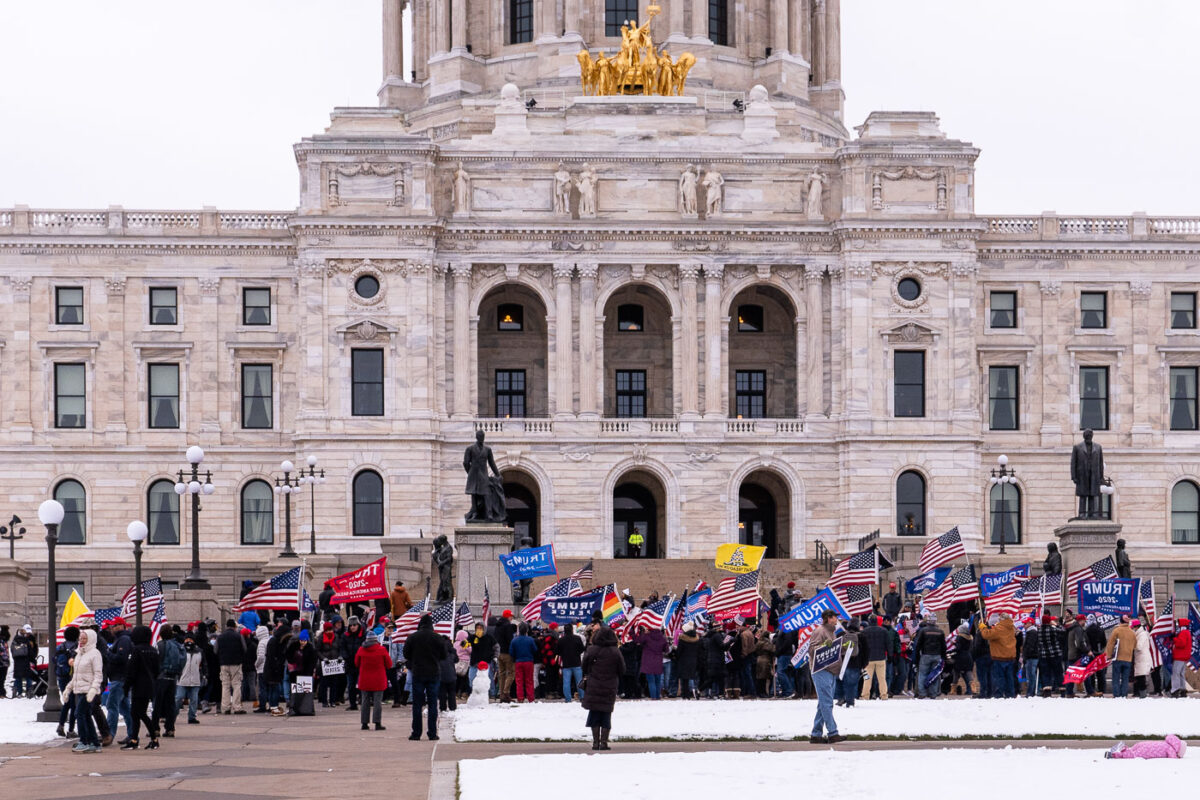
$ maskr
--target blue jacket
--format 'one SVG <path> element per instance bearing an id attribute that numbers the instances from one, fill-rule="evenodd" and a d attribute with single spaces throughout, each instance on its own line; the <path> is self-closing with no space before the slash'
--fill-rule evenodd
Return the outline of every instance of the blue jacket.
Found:
<path id="1" fill-rule="evenodd" d="M 514 659 L 514 663 L 534 662 L 537 652 L 537 647 L 535 641 L 532 637 L 519 635 L 514 637 L 509 648 L 509 653 Z"/>

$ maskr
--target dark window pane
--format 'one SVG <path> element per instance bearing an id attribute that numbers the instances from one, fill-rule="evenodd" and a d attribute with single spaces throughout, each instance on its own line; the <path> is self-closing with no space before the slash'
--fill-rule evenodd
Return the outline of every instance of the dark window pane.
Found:
<path id="1" fill-rule="evenodd" d="M 523 307 L 519 304 L 500 304 L 497 309 L 497 326 L 499 331 L 523 331 Z"/>
<path id="2" fill-rule="evenodd" d="M 273 540 L 273 490 L 269 484 L 261 480 L 254 480 L 245 485 L 241 494 L 241 543 L 247 545 L 271 544 Z"/>
<path id="3" fill-rule="evenodd" d="M 383 350 L 352 350 L 352 416 L 380 416 L 384 414 Z"/>
<path id="4" fill-rule="evenodd" d="M 724 46 L 728 45 L 728 23 L 727 0 L 709 0 L 708 6 L 709 14 L 709 38 L 714 44 Z"/>
<path id="5" fill-rule="evenodd" d="M 738 305 L 738 326 L 737 330 L 740 332 L 762 332 L 764 329 L 764 318 L 763 307 L 760 305 Z"/>
<path id="6" fill-rule="evenodd" d="M 646 413 L 645 370 L 617 370 L 616 375 L 616 417 L 644 417 Z"/>
<path id="7" fill-rule="evenodd" d="M 896 417 L 924 417 L 924 351 L 895 351 L 894 356 L 894 411 Z"/>
<path id="8" fill-rule="evenodd" d="M 525 370 L 497 370 L 495 374 L 496 382 L 495 401 L 497 417 L 525 417 Z"/>
<path id="9" fill-rule="evenodd" d="M 1016 293 L 1007 291 L 996 291 L 990 293 L 990 328 L 1016 328 Z"/>
<path id="10" fill-rule="evenodd" d="M 735 371 L 735 407 L 736 415 L 741 418 L 761 418 L 765 416 L 765 371 Z"/>
<path id="11" fill-rule="evenodd" d="M 644 328 L 644 314 L 642 305 L 632 304 L 623 304 L 618 307 L 618 331 L 642 331 Z"/>
<path id="12" fill-rule="evenodd" d="M 921 295 L 921 285 L 919 281 L 913 278 L 905 278 L 900 280 L 897 286 L 897 293 L 904 301 L 914 301 Z"/>
<path id="13" fill-rule="evenodd" d="M 1081 367 L 1080 372 L 1080 429 L 1106 430 L 1108 426 L 1108 367 Z"/>
<path id="14" fill-rule="evenodd" d="M 57 287 L 56 292 L 56 324 L 83 324 L 83 289 L 79 287 Z"/>
<path id="15" fill-rule="evenodd" d="M 154 287 L 149 290 L 150 308 L 150 325 L 174 325 L 178 323 L 177 302 L 177 290 L 172 287 Z"/>
<path id="16" fill-rule="evenodd" d="M 173 482 L 165 479 L 154 482 L 149 489 L 147 499 L 149 536 L 147 541 L 151 544 L 176 545 L 180 542 L 179 524 L 180 496 L 176 494 Z"/>
<path id="17" fill-rule="evenodd" d="M 1020 537 L 1020 522 L 1021 504 L 1020 489 L 1014 484 L 1003 483 L 993 485 L 990 491 L 991 533 L 991 544 L 999 545 L 1002 541 L 1006 544 L 1018 544 Z"/>
<path id="18" fill-rule="evenodd" d="M 638 5 L 637 0 L 605 0 L 605 35 L 610 37 L 621 36 L 621 27 L 625 21 L 636 21 L 638 17 Z"/>
<path id="19" fill-rule="evenodd" d="M 383 482 L 378 473 L 368 470 L 359 473 L 354 479 L 353 486 L 353 535 L 383 535 Z"/>
<path id="20" fill-rule="evenodd" d="M 76 480 L 64 480 L 57 485 L 54 492 L 54 499 L 64 506 L 65 515 L 58 532 L 58 544 L 84 544 L 86 537 L 86 495 L 84 487 Z"/>
<path id="21" fill-rule="evenodd" d="M 925 480 L 918 472 L 906 471 L 898 477 L 896 485 L 897 534 L 908 536 L 922 536 L 925 532 Z"/>
<path id="22" fill-rule="evenodd" d="M 356 280 L 354 286 L 354 290 L 356 294 L 365 299 L 373 298 L 378 294 L 380 287 L 379 281 L 373 275 L 363 275 Z"/>
<path id="23" fill-rule="evenodd" d="M 86 414 L 86 364 L 55 364 L 55 427 L 60 428 L 85 428 Z"/>
<path id="24" fill-rule="evenodd" d="M 148 422 L 150 428 L 179 428 L 179 366 L 175 364 L 149 364 L 148 369 L 148 395 L 149 399 Z"/>
<path id="25" fill-rule="evenodd" d="M 1196 292 L 1172 292 L 1170 297 L 1171 307 L 1171 328 L 1180 329 L 1196 329 Z"/>
<path id="26" fill-rule="evenodd" d="M 1197 367 L 1171 367 L 1169 376 L 1170 386 L 1170 429 L 1175 430 L 1197 430 Z"/>
<path id="27" fill-rule="evenodd" d="M 1018 426 L 1018 369 L 1014 366 L 994 366 L 989 368 L 989 427 L 993 430 L 1016 430 Z"/>
<path id="28" fill-rule="evenodd" d="M 532 37 L 533 0 L 510 0 L 510 43 L 514 44 L 530 42 Z"/>
<path id="29" fill-rule="evenodd" d="M 249 288 L 244 290 L 243 299 L 243 325 L 271 325 L 271 291 L 267 288 Z"/>
<path id="30" fill-rule="evenodd" d="M 1107 294 L 1103 292 L 1082 292 L 1080 297 L 1081 309 L 1081 328 L 1105 328 L 1107 324 L 1107 315 L 1106 308 Z"/>
<path id="31" fill-rule="evenodd" d="M 1178 483 L 1172 488 L 1171 503 L 1171 540 L 1173 544 L 1200 544 L 1200 490 L 1194 482 L 1184 480 Z"/>
<path id="32" fill-rule="evenodd" d="M 247 364 L 242 366 L 242 428 L 269 429 L 273 427 L 273 365 L 259 365 Z"/>

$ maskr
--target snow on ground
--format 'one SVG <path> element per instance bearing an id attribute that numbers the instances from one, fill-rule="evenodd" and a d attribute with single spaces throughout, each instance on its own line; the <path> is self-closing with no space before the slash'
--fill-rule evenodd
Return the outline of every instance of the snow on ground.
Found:
<path id="1" fill-rule="evenodd" d="M 1009 800 L 1027 793 L 1080 797 L 1119 796 L 1124 789 L 1139 796 L 1148 791 L 1164 797 L 1182 797 L 1192 795 L 1200 754 L 1190 750 L 1183 759 L 1137 760 L 1104 760 L 1105 745 L 1086 750 L 1038 749 L 878 750 L 862 751 L 646 753 L 634 754 L 526 755 L 459 761 L 460 800 L 493 800 L 498 797 L 527 797 L 533 785 L 548 787 L 579 785 L 581 778 L 601 796 L 626 800 L 661 800 L 674 797 L 793 797 L 799 789 L 807 797 L 835 797 L 839 800 L 876 800 L 889 785 L 921 789 L 936 786 L 963 792 L 973 800 Z M 997 781 L 989 776 L 1008 776 Z"/>
<path id="2" fill-rule="evenodd" d="M 56 726 L 51 723 L 36 722 L 37 715 L 41 710 L 45 698 L 29 699 L 10 699 L 0 700 L 0 744 L 38 744 L 54 740 L 56 736 Z"/>
<path id="3" fill-rule="evenodd" d="M 1174 733 L 1184 738 L 1200 736 L 1200 703 L 1190 699 L 1020 698 L 1009 700 L 948 699 L 932 701 L 901 699 L 859 702 L 852 708 L 835 708 L 834 713 L 841 734 L 861 736 L 992 736 L 1005 737 L 1029 735 L 1124 736 L 1158 736 Z M 642 701 L 618 701 L 613 714 L 612 737 L 631 739 L 661 738 L 680 739 L 786 739 L 809 736 L 816 706 L 816 700 L 742 701 Z M 544 702 L 520 705 L 493 704 L 486 709 L 459 708 L 454 735 L 458 741 L 505 740 L 591 740 L 585 724 L 587 713 L 576 703 Z"/>

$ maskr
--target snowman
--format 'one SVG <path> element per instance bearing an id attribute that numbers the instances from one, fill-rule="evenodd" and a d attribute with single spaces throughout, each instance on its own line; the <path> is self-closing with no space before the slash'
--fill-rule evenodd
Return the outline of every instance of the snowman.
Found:
<path id="1" fill-rule="evenodd" d="M 489 704 L 490 681 L 487 662 L 481 661 L 476 665 L 477 669 L 477 673 L 472 683 L 472 690 L 467 702 L 467 707 L 487 707 Z"/>

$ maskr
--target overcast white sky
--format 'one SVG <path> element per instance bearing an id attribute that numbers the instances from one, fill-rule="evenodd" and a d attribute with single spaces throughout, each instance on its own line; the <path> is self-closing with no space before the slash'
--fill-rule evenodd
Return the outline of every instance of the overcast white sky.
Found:
<path id="1" fill-rule="evenodd" d="M 200 3 L 135 0 L 2 1 L 0 15 L 0 206 L 169 208 L 288 209 L 296 204 L 297 180 L 290 144 L 323 129 L 334 105 L 375 105 L 381 61 L 379 0 L 212 0 Z M 859 125 L 871 109 L 934 110 L 948 135 L 970 141 L 984 150 L 977 166 L 977 210 L 986 213 L 1115 213 L 1200 214 L 1200 164 L 1194 141 L 1200 126 L 1200 60 L 1195 54 L 1200 8 L 1196 0 L 843 0 L 843 71 L 848 126 Z"/>

